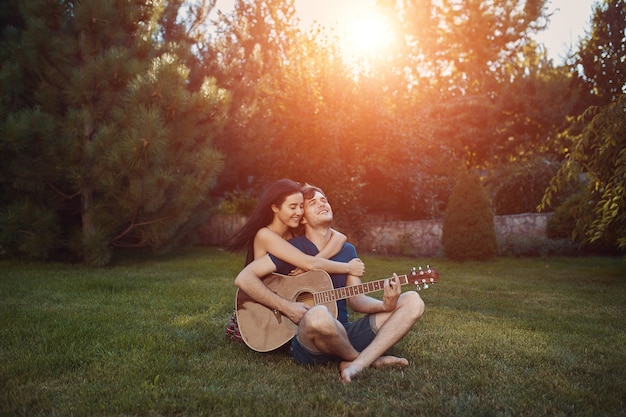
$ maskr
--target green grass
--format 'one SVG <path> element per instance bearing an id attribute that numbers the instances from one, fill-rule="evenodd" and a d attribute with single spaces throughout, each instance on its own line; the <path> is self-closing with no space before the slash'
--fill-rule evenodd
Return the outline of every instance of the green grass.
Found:
<path id="1" fill-rule="evenodd" d="M 226 338 L 223 330 L 233 306 L 235 287 L 231 284 L 243 261 L 242 256 L 226 253 L 215 248 L 204 248 L 162 258 L 140 257 L 120 259 L 109 268 L 93 269 L 78 265 L 0 261 L 0 415 L 47 416 L 382 416 L 626 416 L 626 265 L 618 258 L 499 259 L 493 262 L 457 264 L 443 260 L 419 260 L 420 264 L 433 263 L 441 273 L 441 282 L 421 293 L 428 307 L 422 320 L 392 352 L 412 361 L 407 369 L 364 370 L 350 385 L 341 385 L 336 367 L 297 367 L 282 353 L 258 354 Z M 416 263 L 412 259 L 365 256 L 368 280 L 390 276 L 392 272 L 405 273 Z"/>

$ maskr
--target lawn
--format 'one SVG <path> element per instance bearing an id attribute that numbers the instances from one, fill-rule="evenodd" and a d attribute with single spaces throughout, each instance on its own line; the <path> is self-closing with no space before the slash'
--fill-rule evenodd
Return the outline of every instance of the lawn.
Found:
<path id="1" fill-rule="evenodd" d="M 570 258 L 500 259 L 485 263 L 455 263 L 444 260 L 364 256 L 368 281 L 408 272 L 410 267 L 432 263 L 441 273 L 441 282 L 420 293 L 428 306 L 424 317 L 392 352 L 412 361 L 407 369 L 364 370 L 350 385 L 341 384 L 336 366 L 308 368 L 295 365 L 281 352 L 258 354 L 225 337 L 224 328 L 233 306 L 235 289 L 231 283 L 242 265 L 243 255 L 234 255 L 215 248 L 200 248 L 163 257 L 145 256 L 119 259 L 110 267 L 98 269 L 66 264 L 0 260 L 0 416 L 238 416 L 622 416 L 626 415 L 626 264 L 619 258 Z"/>

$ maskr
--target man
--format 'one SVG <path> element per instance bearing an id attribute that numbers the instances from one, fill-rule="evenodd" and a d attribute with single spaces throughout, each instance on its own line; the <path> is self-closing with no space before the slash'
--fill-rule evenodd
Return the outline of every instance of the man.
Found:
<path id="1" fill-rule="evenodd" d="M 263 256 L 250 264 L 236 277 L 235 284 L 255 301 L 280 312 L 298 325 L 297 334 L 291 341 L 291 355 L 296 362 L 303 364 L 323 364 L 333 360 L 339 362 L 341 381 L 349 383 L 354 376 L 369 366 L 379 367 L 388 365 L 407 366 L 409 361 L 403 358 L 383 354 L 403 337 L 424 312 L 424 303 L 415 290 L 401 293 L 401 285 L 395 273 L 392 278 L 385 281 L 383 299 L 379 300 L 363 294 L 338 301 L 338 318 L 333 317 L 324 305 L 310 307 L 306 304 L 284 299 L 264 285 L 261 278 L 273 272 L 287 274 L 294 268 L 278 258 L 281 254 Z M 321 189 L 310 186 L 304 186 L 304 216 L 305 234 L 289 241 L 304 252 L 313 256 L 330 240 L 333 217 L 332 208 Z M 340 252 L 331 259 L 345 263 L 358 256 L 353 245 L 346 242 Z M 360 284 L 359 277 L 335 274 L 331 276 L 335 288 Z M 351 323 L 348 321 L 347 303 L 355 311 L 367 315 Z"/>

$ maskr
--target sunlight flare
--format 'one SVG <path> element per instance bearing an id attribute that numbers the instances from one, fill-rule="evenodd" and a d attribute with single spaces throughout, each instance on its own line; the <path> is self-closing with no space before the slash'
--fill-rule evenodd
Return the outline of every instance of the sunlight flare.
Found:
<path id="1" fill-rule="evenodd" d="M 338 22 L 337 33 L 339 37 L 339 43 L 343 56 L 347 63 L 354 65 L 361 65 L 365 62 L 374 60 L 386 51 L 394 43 L 394 30 L 384 15 L 373 9 L 369 9 L 351 16 L 346 17 L 345 20 Z"/>

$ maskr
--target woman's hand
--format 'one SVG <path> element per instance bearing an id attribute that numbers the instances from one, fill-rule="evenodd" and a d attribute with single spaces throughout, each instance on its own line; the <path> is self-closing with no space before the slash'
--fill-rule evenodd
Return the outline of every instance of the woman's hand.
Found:
<path id="1" fill-rule="evenodd" d="M 365 271 L 365 266 L 363 262 L 358 258 L 355 258 L 348 262 L 348 274 L 353 276 L 360 277 L 364 275 Z"/>
<path id="2" fill-rule="evenodd" d="M 294 276 L 299 275 L 308 271 L 305 270 L 300 268 L 296 268 L 291 271 L 290 270 L 289 276 Z"/>

